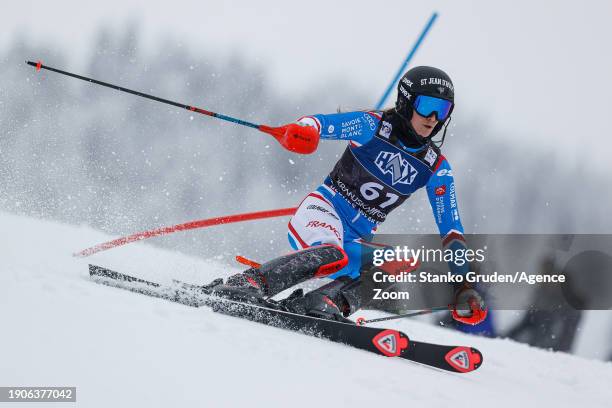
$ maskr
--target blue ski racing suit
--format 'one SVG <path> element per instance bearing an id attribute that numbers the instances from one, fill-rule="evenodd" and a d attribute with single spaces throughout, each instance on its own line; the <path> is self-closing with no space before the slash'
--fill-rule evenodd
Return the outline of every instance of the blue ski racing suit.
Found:
<path id="1" fill-rule="evenodd" d="M 322 140 L 347 140 L 349 145 L 333 169 L 320 186 L 303 200 L 288 226 L 289 242 L 293 249 L 301 249 L 320 244 L 333 244 L 342 247 L 350 259 L 347 266 L 330 277 L 348 276 L 354 279 L 360 275 L 362 250 L 380 223 L 384 222 L 388 214 L 399 206 L 417 190 L 425 186 L 444 247 L 454 250 L 465 247 L 464 230 L 460 219 L 451 165 L 438 148 L 431 142 L 409 147 L 401 133 L 405 131 L 399 116 L 390 111 L 357 111 L 335 114 L 319 114 L 300 118 L 297 123 L 316 127 Z M 469 267 L 465 264 L 464 270 L 454 270 L 453 273 L 465 273 Z"/>

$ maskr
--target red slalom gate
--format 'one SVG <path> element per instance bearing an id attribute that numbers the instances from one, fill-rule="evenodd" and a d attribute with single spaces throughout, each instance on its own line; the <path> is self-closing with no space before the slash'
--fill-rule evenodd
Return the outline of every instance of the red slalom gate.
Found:
<path id="1" fill-rule="evenodd" d="M 297 209 L 297 206 L 292 208 L 287 208 L 254 212 L 224 216 L 194 221 L 189 222 L 172 226 L 164 227 L 137 233 L 93 246 L 73 254 L 76 257 L 86 257 L 94 254 L 103 251 L 127 244 L 132 242 L 144 240 L 153 237 L 170 234 L 176 232 L 219 225 L 228 224 L 259 219 L 272 218 L 276 217 L 293 215 Z"/>

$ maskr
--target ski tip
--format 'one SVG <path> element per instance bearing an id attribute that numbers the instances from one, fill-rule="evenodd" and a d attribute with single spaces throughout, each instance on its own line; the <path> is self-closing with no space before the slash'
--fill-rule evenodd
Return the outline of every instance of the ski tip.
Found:
<path id="1" fill-rule="evenodd" d="M 88 264 L 88 269 L 90 277 L 98 277 L 109 276 L 107 275 L 114 273 L 111 271 L 103 267 L 92 264 Z"/>
<path id="2" fill-rule="evenodd" d="M 97 266 L 92 264 L 88 264 L 88 267 L 89 275 L 92 276 L 96 275 L 100 267 Z"/>

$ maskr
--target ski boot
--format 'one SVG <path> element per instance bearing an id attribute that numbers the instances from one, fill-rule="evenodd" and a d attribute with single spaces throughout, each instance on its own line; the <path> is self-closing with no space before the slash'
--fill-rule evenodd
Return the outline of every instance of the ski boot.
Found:
<path id="1" fill-rule="evenodd" d="M 360 288 L 361 280 L 354 280 L 349 277 L 345 276 L 337 279 L 327 284 L 304 295 L 300 288 L 285 299 L 279 303 L 286 310 L 295 313 L 302 314 L 325 319 L 346 322 L 352 322 L 345 317 L 352 314 L 360 308 L 361 304 Z"/>
<path id="2" fill-rule="evenodd" d="M 265 290 L 265 277 L 255 267 L 241 273 L 230 276 L 225 283 L 221 282 L 215 286 L 211 288 L 211 294 L 217 296 L 248 303 L 263 303 L 266 295 Z"/>
<path id="3" fill-rule="evenodd" d="M 345 252 L 339 247 L 332 245 L 321 245 L 294 252 L 270 261 L 235 275 L 230 276 L 224 284 L 217 285 L 212 288 L 212 294 L 219 296 L 241 301 L 253 303 L 264 303 L 266 299 L 279 293 L 287 288 L 298 284 L 312 278 L 327 276 L 338 271 L 348 264 L 348 258 Z"/>

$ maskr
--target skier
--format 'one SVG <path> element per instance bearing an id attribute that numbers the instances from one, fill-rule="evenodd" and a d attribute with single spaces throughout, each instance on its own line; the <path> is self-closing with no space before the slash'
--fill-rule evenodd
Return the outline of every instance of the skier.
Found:
<path id="1" fill-rule="evenodd" d="M 287 132 L 308 135 L 315 131 L 321 139 L 349 141 L 349 146 L 321 186 L 304 198 L 288 225 L 289 244 L 297 251 L 229 277 L 226 283 L 215 287 L 215 292 L 219 295 L 252 302 L 258 302 L 273 296 L 288 288 L 311 278 L 328 277 L 334 280 L 304 295 L 300 289 L 279 303 L 285 310 L 341 321 L 361 307 L 360 288 L 361 256 L 365 241 L 372 237 L 377 226 L 396 208 L 418 189 L 426 188 L 444 247 L 454 250 L 465 248 L 463 229 L 458 212 L 451 167 L 440 150 L 454 107 L 454 86 L 448 74 L 434 67 L 420 66 L 410 70 L 400 79 L 395 107 L 384 111 L 360 111 L 303 117 L 289 126 Z M 481 295 L 470 286 L 456 287 L 455 304 L 470 304 L 467 308 L 455 308 L 451 316 L 462 323 L 477 324 L 484 320 L 487 312 Z M 452 273 L 466 273 L 468 266 L 451 264 Z M 442 130 L 442 137 L 438 146 L 431 138 Z"/>

